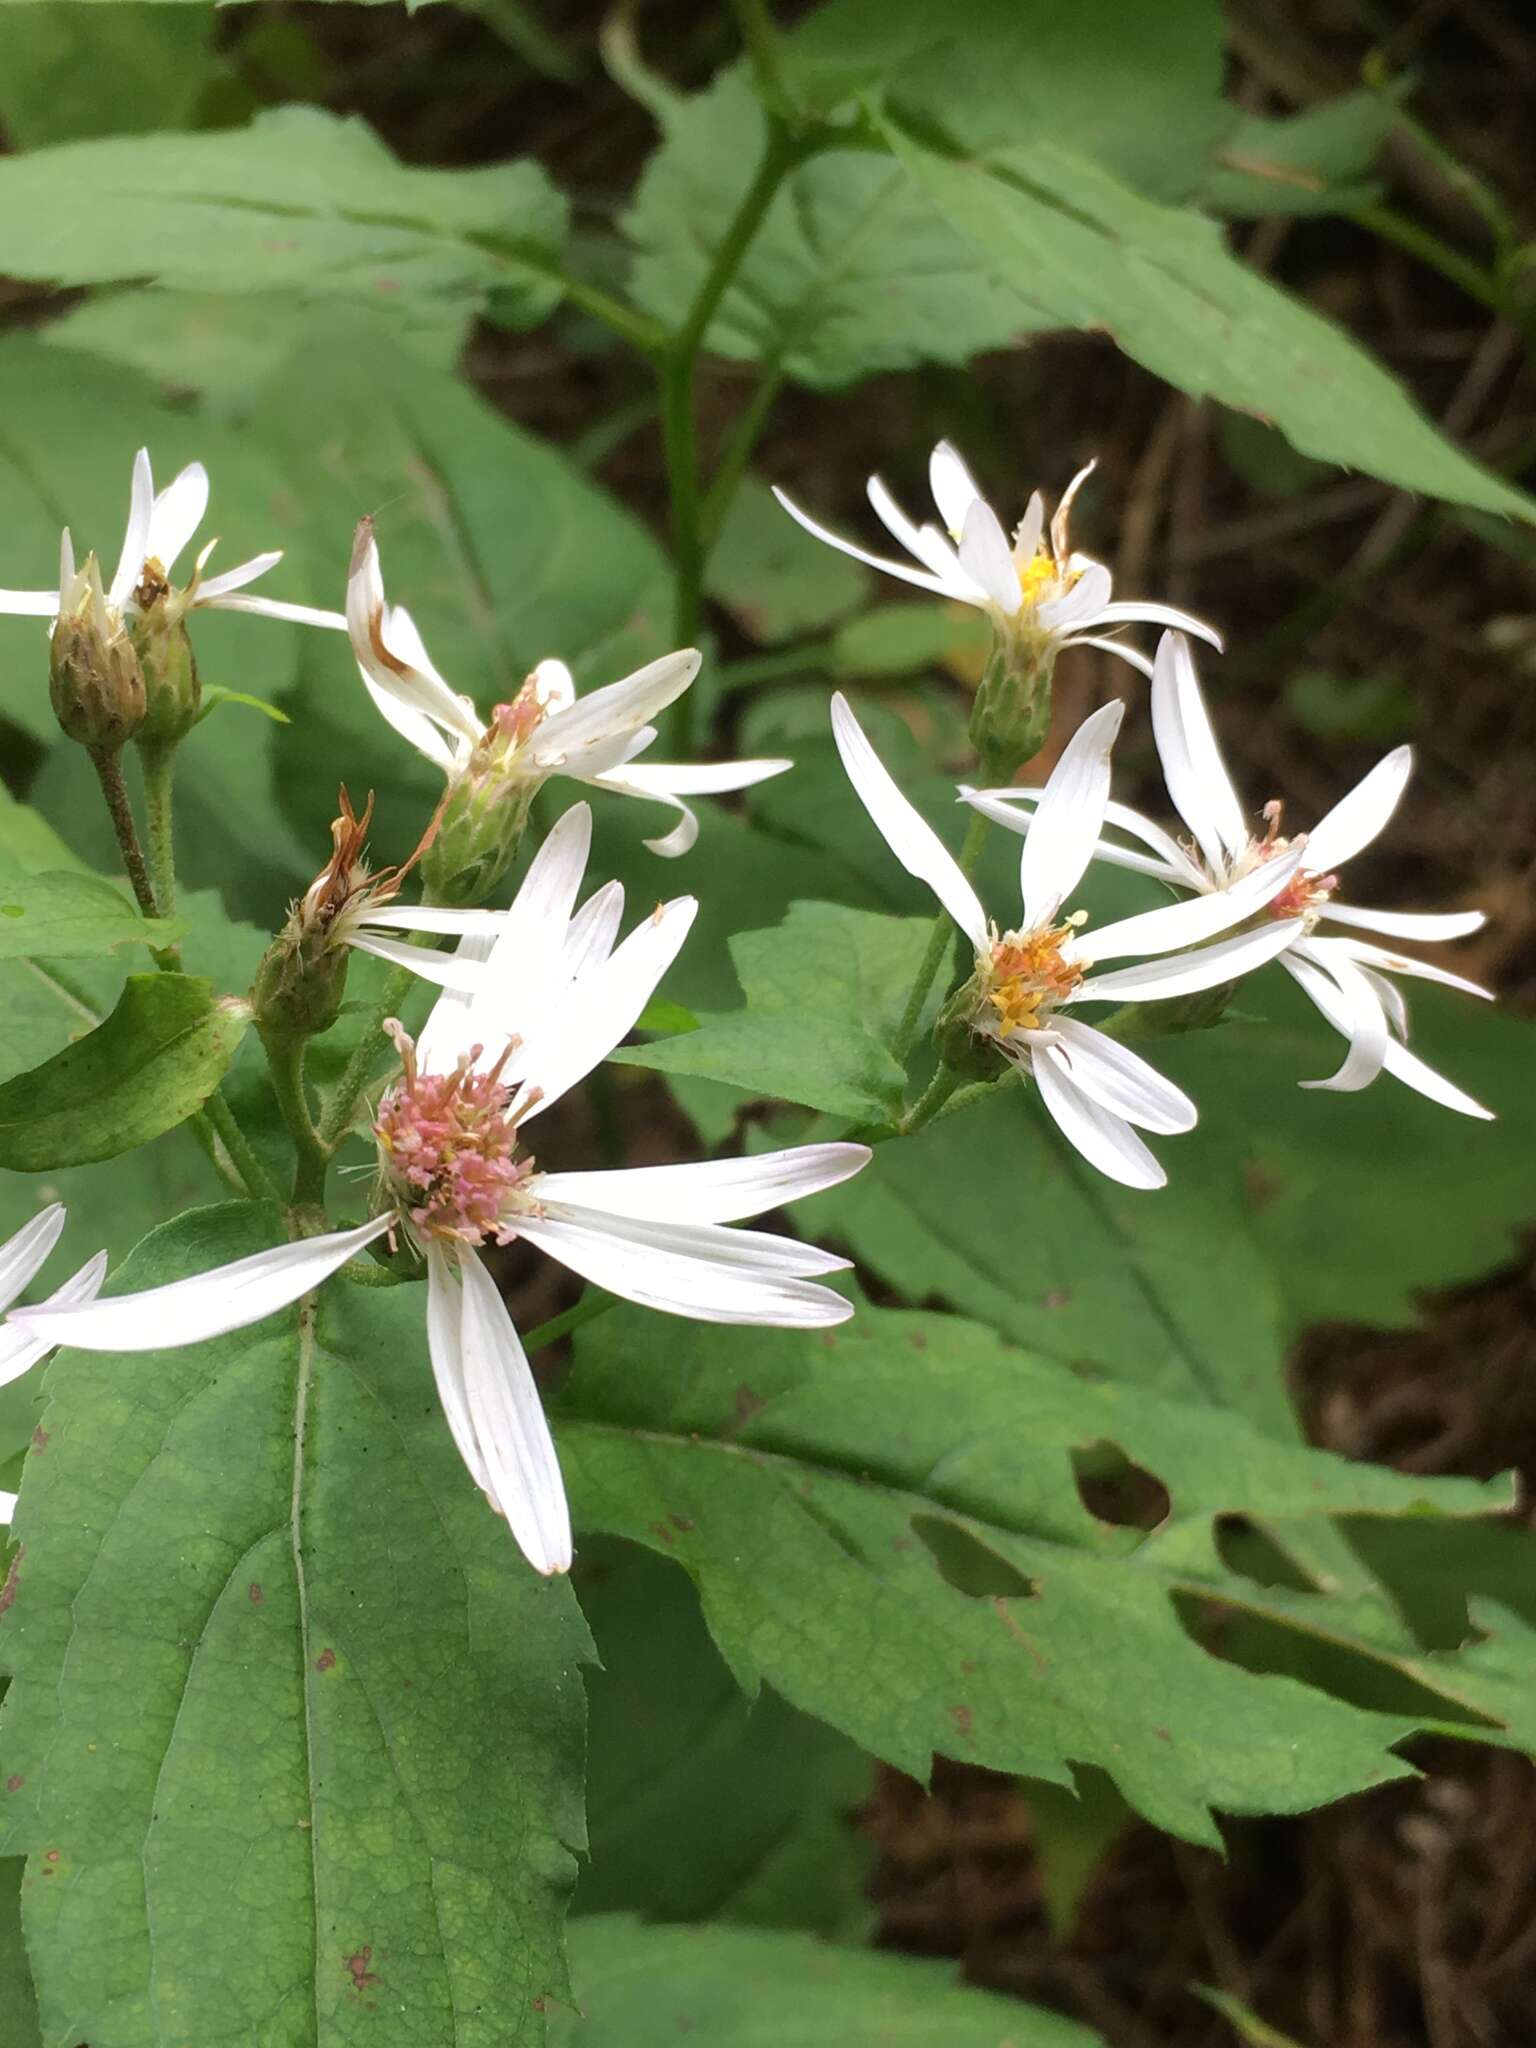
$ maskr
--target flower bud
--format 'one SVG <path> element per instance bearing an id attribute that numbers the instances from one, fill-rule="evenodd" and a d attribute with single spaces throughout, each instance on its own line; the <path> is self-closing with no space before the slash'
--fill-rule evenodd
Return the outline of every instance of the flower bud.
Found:
<path id="1" fill-rule="evenodd" d="M 982 764 L 984 778 L 989 785 L 1006 784 L 1023 764 L 1040 751 L 1048 732 L 1051 714 L 1052 682 L 1056 645 L 1047 633 L 1012 633 L 996 642 L 974 701 L 970 723 L 970 738 Z"/>
<path id="2" fill-rule="evenodd" d="M 146 713 L 139 735 L 140 743 L 174 748 L 196 722 L 200 710 L 201 690 L 194 652 L 185 624 L 187 593 L 172 590 L 157 562 L 149 561 L 136 594 L 130 630 L 144 678 Z"/>
<path id="3" fill-rule="evenodd" d="M 995 1039 L 977 1032 L 978 1009 L 986 999 L 978 972 L 951 995 L 940 1010 L 932 1035 L 942 1066 L 970 1080 L 993 1080 L 1006 1071 L 1008 1064 Z"/>
<path id="4" fill-rule="evenodd" d="M 371 874 L 362 856 L 373 807 L 372 795 L 360 819 L 353 811 L 346 788 L 340 791 L 341 814 L 332 824 L 333 850 L 331 859 L 301 899 L 293 904 L 287 921 L 263 957 L 250 994 L 259 1030 L 278 1039 L 304 1038 L 324 1033 L 336 1022 L 344 997 L 350 950 L 346 936 L 365 907 L 393 896 L 398 886 L 398 870 Z"/>
<path id="5" fill-rule="evenodd" d="M 49 696 L 60 726 L 71 739 L 88 747 L 117 750 L 140 728 L 146 712 L 146 686 L 139 659 L 121 621 L 106 603 L 95 556 L 89 554 L 82 569 L 76 573 L 66 551 L 66 569 L 61 579 L 60 608 L 50 644 Z"/>

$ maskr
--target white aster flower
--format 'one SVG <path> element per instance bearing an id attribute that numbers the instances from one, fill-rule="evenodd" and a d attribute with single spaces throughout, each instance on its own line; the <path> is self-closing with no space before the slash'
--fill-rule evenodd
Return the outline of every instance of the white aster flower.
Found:
<path id="1" fill-rule="evenodd" d="M 1047 531 L 1042 495 L 1035 491 L 1010 542 L 995 512 L 982 496 L 965 462 L 948 442 L 940 442 L 930 457 L 930 485 L 945 530 L 928 521 L 919 526 L 899 507 L 879 476 L 869 478 L 866 490 L 876 515 L 913 560 L 909 562 L 878 556 L 824 528 L 776 488 L 778 502 L 812 535 L 859 561 L 931 593 L 987 611 L 1005 641 L 1037 636 L 1055 648 L 1087 644 L 1115 654 L 1150 676 L 1152 664 L 1142 653 L 1109 634 L 1125 624 L 1148 623 L 1180 627 L 1220 647 L 1220 637 L 1211 626 L 1173 607 L 1139 600 L 1114 601 L 1109 568 L 1070 547 L 1069 518 L 1072 501 L 1096 464 L 1087 464 L 1068 485 Z"/>
<path id="2" fill-rule="evenodd" d="M 0 1310 L 8 1309 L 41 1269 L 57 1243 L 67 1216 L 63 1204 L 53 1203 L 41 1211 L 0 1247 Z M 50 1337 L 35 1338 L 10 1323 L 0 1326 L 0 1387 L 12 1383 L 43 1358 L 56 1340 Z M 96 1255 L 50 1296 L 43 1306 L 50 1309 L 91 1301 L 98 1291 L 106 1274 L 107 1260 L 105 1252 Z"/>
<path id="3" fill-rule="evenodd" d="M 901 793 L 839 693 L 832 701 L 834 735 L 844 765 L 869 815 L 909 873 L 926 883 L 975 950 L 975 972 L 967 987 L 969 1028 L 1032 1077 L 1044 1106 L 1069 1142 L 1097 1169 L 1132 1188 L 1157 1188 L 1166 1183 L 1164 1170 L 1132 1126 L 1167 1136 L 1192 1129 L 1198 1113 L 1190 1099 L 1134 1052 L 1069 1013 L 1082 1003 L 1154 1001 L 1193 994 L 1232 982 L 1281 952 L 1300 929 L 1299 919 L 1219 938 L 1277 895 L 1299 871 L 1299 853 L 1255 875 L 1234 895 L 1171 905 L 1088 930 L 1083 913 L 1064 914 L 1099 840 L 1109 802 L 1110 751 L 1124 711 L 1118 701 L 1089 716 L 1068 744 L 1044 789 L 1021 859 L 1022 914 L 1016 927 L 1001 932 L 988 918 L 971 883 L 929 825 Z M 1139 956 L 1140 963 L 1096 973 L 1102 961 Z"/>
<path id="4" fill-rule="evenodd" d="M 1347 1056 L 1335 1074 L 1302 1087 L 1353 1091 L 1367 1086 L 1383 1069 L 1446 1108 L 1487 1120 L 1493 1114 L 1407 1049 L 1407 1006 L 1389 974 L 1428 979 L 1490 1000 L 1492 992 L 1455 973 L 1364 939 L 1318 930 L 1330 924 L 1391 938 L 1430 942 L 1468 936 L 1486 922 L 1482 912 L 1410 913 L 1350 905 L 1336 900 L 1343 865 L 1378 837 L 1394 813 L 1412 771 L 1412 749 L 1405 744 L 1390 752 L 1305 835 L 1282 836 L 1280 800 L 1264 804 L 1264 831 L 1254 833 L 1222 759 L 1185 639 L 1170 632 L 1159 645 L 1151 695 L 1154 734 L 1169 795 L 1192 837 L 1184 843 L 1127 805 L 1109 804 L 1106 823 L 1140 843 L 1132 848 L 1105 838 L 1094 847 L 1094 857 L 1155 877 L 1186 893 L 1249 903 L 1245 893 L 1273 862 L 1300 854 L 1306 863 L 1281 892 L 1271 896 L 1264 915 L 1288 921 L 1296 934 L 1279 960 L 1334 1028 L 1350 1041 Z M 1044 792 L 1020 788 L 962 793 L 967 801 L 1016 832 L 1032 833 Z"/>
<path id="5" fill-rule="evenodd" d="M 572 1555 L 564 1488 L 535 1382 L 511 1319 L 479 1254 L 483 1244 L 527 1240 L 591 1283 L 639 1304 L 700 1320 L 814 1329 L 846 1320 L 853 1305 L 816 1280 L 850 1262 L 797 1240 L 729 1226 L 847 1179 L 869 1159 L 867 1147 L 843 1143 L 813 1145 L 749 1158 L 597 1172 L 546 1171 L 525 1145 L 528 1126 L 605 1058 L 630 1030 L 688 932 L 697 904 L 686 896 L 660 907 L 617 946 L 624 892 L 612 882 L 575 909 L 590 842 L 590 812 L 579 804 L 555 825 L 506 913 L 464 913 L 460 957 L 480 970 L 472 991 L 451 990 L 440 997 L 416 1045 L 397 1029 L 403 1071 L 378 1105 L 379 1212 L 361 1227 L 296 1242 L 160 1288 L 72 1309 L 37 1309 L 14 1318 L 29 1336 L 106 1351 L 154 1350 L 208 1339 L 259 1320 L 297 1299 L 380 1235 L 405 1238 L 427 1261 L 427 1344 L 446 1421 L 469 1472 L 539 1572 L 565 1571 Z"/>
<path id="6" fill-rule="evenodd" d="M 371 522 L 360 524 L 348 585 L 348 626 L 363 681 L 383 718 L 454 783 L 476 778 L 523 809 L 539 786 L 552 775 L 565 775 L 591 786 L 671 806 L 680 822 L 667 834 L 644 844 L 668 858 L 688 852 L 698 836 L 698 820 L 685 797 L 739 790 L 788 770 L 788 759 L 762 759 L 694 765 L 636 762 L 658 737 L 649 721 L 684 693 L 698 673 L 701 656 L 692 648 L 669 653 L 618 682 L 578 698 L 570 669 L 553 658 L 538 663 L 512 702 L 497 705 L 486 723 L 470 699 L 454 691 L 433 665 L 408 610 L 387 603 Z"/>
<path id="7" fill-rule="evenodd" d="M 106 614 L 114 631 L 170 592 L 170 574 L 204 518 L 209 498 L 209 478 L 202 463 L 186 465 L 163 491 L 155 493 L 148 451 L 140 448 L 135 459 L 128 522 L 116 570 L 105 593 Z M 214 577 L 203 578 L 202 569 L 217 542 L 208 542 L 197 556 L 190 583 L 181 594 L 184 609 L 216 609 L 253 613 L 288 621 L 344 630 L 347 620 L 339 613 L 248 594 L 246 588 L 282 560 L 282 550 L 268 551 Z M 86 586 L 76 568 L 71 536 L 66 528 L 61 541 L 60 587 L 56 590 L 0 590 L 0 613 L 55 619 L 72 608 Z"/>

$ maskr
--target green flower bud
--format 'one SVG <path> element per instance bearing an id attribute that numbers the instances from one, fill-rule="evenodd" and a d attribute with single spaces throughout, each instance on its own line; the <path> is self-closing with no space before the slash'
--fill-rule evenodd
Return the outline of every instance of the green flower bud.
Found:
<path id="1" fill-rule="evenodd" d="M 979 973 L 973 976 L 951 995 L 940 1010 L 932 1035 L 942 1066 L 970 1080 L 993 1080 L 1007 1070 L 1008 1062 L 994 1039 L 977 1030 L 978 1007 L 986 1000 Z"/>
<path id="2" fill-rule="evenodd" d="M 1056 644 L 1049 634 L 1030 631 L 997 639 L 972 708 L 970 739 L 983 765 L 983 776 L 990 787 L 1008 783 L 1019 768 L 1041 750 L 1049 729 Z"/>
<path id="3" fill-rule="evenodd" d="M 185 625 L 186 593 L 172 591 L 155 562 L 146 564 L 130 629 L 144 677 L 146 712 L 139 736 L 141 743 L 174 748 L 197 721 L 201 703 L 201 691 L 194 651 Z"/>
<path id="4" fill-rule="evenodd" d="M 61 584 L 60 609 L 50 644 L 49 690 L 52 707 L 63 731 L 80 745 L 116 751 L 140 728 L 146 712 L 146 685 L 138 657 L 120 619 L 106 603 L 95 556 L 89 554 L 81 571 L 67 573 Z"/>
<path id="5" fill-rule="evenodd" d="M 433 838 L 421 861 L 426 900 L 442 906 L 472 907 L 487 900 L 513 863 L 542 774 L 530 774 L 521 765 L 525 743 L 547 711 L 532 676 L 511 703 L 496 705 L 489 723 L 462 770 L 445 793 Z"/>
<path id="6" fill-rule="evenodd" d="M 368 906 L 389 899 L 398 889 L 399 870 L 370 874 L 362 855 L 372 811 L 372 798 L 358 819 L 344 787 L 340 794 L 341 814 L 332 824 L 333 856 L 292 910 L 261 961 L 250 994 L 259 1031 L 278 1040 L 313 1037 L 330 1029 L 339 1015 L 344 998 L 350 954 L 348 935 Z"/>

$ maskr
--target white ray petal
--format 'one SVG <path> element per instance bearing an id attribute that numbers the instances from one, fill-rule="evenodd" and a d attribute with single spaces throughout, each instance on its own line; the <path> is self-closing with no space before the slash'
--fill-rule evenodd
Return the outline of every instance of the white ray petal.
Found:
<path id="1" fill-rule="evenodd" d="M 366 521 L 359 531 L 347 579 L 346 621 L 354 652 L 365 677 L 406 711 L 425 716 L 450 735 L 472 746 L 480 737 L 480 722 L 464 699 L 451 690 L 429 661 L 413 620 L 403 607 L 391 609 L 386 602 L 377 545 Z M 263 606 L 265 599 L 226 599 L 224 608 Z"/>
<path id="2" fill-rule="evenodd" d="M 1091 857 L 1163 880 L 1177 887 L 1203 891 L 1211 885 L 1168 832 L 1129 807 L 1112 800 L 1105 807 L 1106 824 L 1133 833 L 1154 851 L 1148 857 L 1101 837 Z M 981 792 L 960 784 L 959 800 L 983 811 L 991 820 L 1023 836 L 1033 824 L 1033 809 L 1043 793 L 1040 788 L 1014 787 Z"/>
<path id="3" fill-rule="evenodd" d="M 1344 1061 L 1331 1077 L 1299 1083 L 1303 1088 L 1353 1093 L 1371 1084 L 1383 1069 L 1388 1040 L 1387 1014 L 1367 979 L 1345 959 L 1328 967 L 1313 957 L 1309 946 L 1304 943 L 1285 955 L 1282 963 L 1327 1021 L 1350 1042 Z"/>
<path id="4" fill-rule="evenodd" d="M 544 1576 L 568 1571 L 572 1560 L 572 1539 L 564 1485 L 538 1388 L 504 1302 L 477 1256 L 467 1250 L 459 1260 L 462 1291 L 460 1346 L 465 1403 L 490 1483 L 487 1491 L 529 1563 Z"/>
<path id="5" fill-rule="evenodd" d="M 990 505 L 978 497 L 969 505 L 959 549 L 959 558 L 962 569 L 1006 616 L 1012 617 L 1023 608 L 1024 596 L 1013 555 L 1002 527 Z"/>
<path id="6" fill-rule="evenodd" d="M 611 955 L 622 920 L 625 897 L 623 885 L 617 881 L 610 881 L 592 894 L 570 920 L 562 953 L 560 971 L 567 981 L 588 972 Z"/>
<path id="7" fill-rule="evenodd" d="M 59 593 L 55 590 L 32 591 L 0 589 L 0 615 L 54 618 L 59 612 Z"/>
<path id="8" fill-rule="evenodd" d="M 386 1214 L 353 1229 L 281 1245 L 164 1286 L 69 1307 L 11 1311 L 10 1322 L 45 1341 L 95 1351 L 151 1351 L 200 1342 L 255 1323 L 298 1300 L 391 1226 Z"/>
<path id="9" fill-rule="evenodd" d="M 458 1259 L 435 1240 L 427 1248 L 427 1299 L 426 1328 L 429 1355 L 439 1398 L 453 1441 L 474 1483 L 484 1493 L 491 1496 L 494 1488 L 473 1427 L 465 1391 L 462 1346 L 462 1284 Z"/>
<path id="10" fill-rule="evenodd" d="M 473 995 L 483 987 L 486 971 L 485 967 L 461 954 L 415 945 L 405 940 L 359 929 L 348 935 L 347 941 L 353 948 L 408 969 L 422 979 L 440 988 L 453 988 Z"/>
<path id="11" fill-rule="evenodd" d="M 1069 1143 L 1098 1171 L 1122 1184 L 1142 1191 L 1166 1186 L 1167 1173 L 1128 1123 L 1088 1097 L 1071 1078 L 1060 1052 L 1055 1047 L 1042 1047 L 1032 1056 L 1031 1069 L 1043 1105 Z"/>
<path id="12" fill-rule="evenodd" d="M 1102 832 L 1110 788 L 1112 748 L 1124 716 L 1124 703 L 1115 700 L 1090 715 L 1068 741 L 1044 788 L 1021 852 L 1020 878 L 1023 901 L 1023 928 L 1032 930 L 1050 921 L 1080 881 Z"/>
<path id="13" fill-rule="evenodd" d="M 62 1203 L 54 1202 L 38 1212 L 0 1247 L 0 1309 L 9 1307 L 40 1270 L 60 1237 L 66 1221 L 66 1212 Z"/>
<path id="14" fill-rule="evenodd" d="M 551 713 L 535 730 L 527 744 L 531 756 L 541 764 L 564 765 L 579 774 L 582 753 L 636 732 L 686 691 L 698 673 L 702 657 L 697 650 L 687 647 L 661 657 L 621 680 L 577 698 L 571 706 Z"/>
<path id="15" fill-rule="evenodd" d="M 929 478 L 931 493 L 945 526 L 957 542 L 963 533 L 971 507 L 983 497 L 967 465 L 952 444 L 943 440 L 932 451 L 929 464 Z"/>
<path id="16" fill-rule="evenodd" d="M 437 1000 L 417 1041 L 416 1054 L 420 1071 L 431 1074 L 453 1067 L 461 1049 L 472 1043 L 465 1028 L 472 996 L 465 990 L 447 989 Z M 467 967 L 475 965 L 484 966 L 494 951 L 497 935 L 494 931 L 477 929 L 464 933 L 455 949 L 456 958 Z"/>
<path id="17" fill-rule="evenodd" d="M 478 1043 L 487 1066 L 499 1058 L 510 1036 L 525 1041 L 545 1020 L 547 1007 L 565 980 L 559 969 L 568 927 L 591 847 L 591 810 L 583 801 L 562 814 L 531 862 L 512 904 L 505 913 L 479 989 L 464 1012 L 445 1011 L 441 1029 L 431 1031 L 432 1058 L 445 1070 Z M 450 1043 L 448 1033 L 456 1023 L 461 1034 L 457 1043 Z"/>
<path id="18" fill-rule="evenodd" d="M 1045 523 L 1044 502 L 1042 494 L 1037 488 L 1031 495 L 1013 537 L 1013 550 L 1016 563 L 1020 570 L 1027 568 L 1038 552 Z"/>
<path id="19" fill-rule="evenodd" d="M 22 1375 L 47 1354 L 53 1343 L 46 1335 L 30 1336 L 14 1323 L 8 1322 L 0 1328 L 0 1386 L 7 1385 Z M 107 1252 L 101 1251 L 43 1302 L 38 1306 L 44 1309 L 64 1308 L 96 1298 L 106 1276 L 108 1264 Z"/>
<path id="20" fill-rule="evenodd" d="M 853 1177 L 872 1157 L 868 1147 L 856 1144 L 828 1143 L 796 1147 L 745 1158 L 711 1160 L 656 1167 L 540 1175 L 533 1187 L 535 1199 L 633 1219 L 714 1224 L 738 1222 L 808 1196 Z"/>
<path id="21" fill-rule="evenodd" d="M 821 525 L 798 507 L 779 487 L 774 486 L 774 495 L 780 504 L 801 527 L 819 540 L 867 566 L 895 577 L 930 593 L 976 604 L 984 601 L 984 593 L 958 569 L 953 577 L 945 577 L 876 555 Z"/>
<path id="22" fill-rule="evenodd" d="M 0 1489 L 0 1526 L 8 1526 L 12 1523 L 20 1497 L 16 1492 Z"/>
<path id="23" fill-rule="evenodd" d="M 1045 600 L 1037 606 L 1039 624 L 1060 638 L 1089 629 L 1102 617 L 1110 598 L 1112 582 L 1109 570 L 1103 564 L 1091 563 L 1063 595 Z"/>
<path id="24" fill-rule="evenodd" d="M 1331 900 L 1322 907 L 1322 920 L 1374 932 L 1386 937 L 1423 941 L 1445 941 L 1472 935 L 1486 924 L 1486 914 L 1476 910 L 1457 913 L 1407 913 L 1343 904 Z M 1309 852 L 1309 865 L 1315 865 Z"/>
<path id="25" fill-rule="evenodd" d="M 1494 991 L 1468 978 L 1416 957 L 1393 952 L 1365 941 L 1346 938 L 1317 937 L 1309 942 L 1309 950 L 1331 966 L 1336 959 L 1342 957 L 1381 973 L 1400 974 L 1429 981 L 1490 1001 L 1495 999 Z"/>
<path id="26" fill-rule="evenodd" d="M 1138 649 L 1123 640 L 1097 636 L 1091 633 L 1074 631 L 1067 636 L 1065 644 L 1076 647 L 1089 647 L 1112 654 L 1125 661 L 1144 677 L 1150 679 L 1153 673 L 1153 662 Z"/>
<path id="27" fill-rule="evenodd" d="M 197 588 L 197 604 L 205 606 L 244 587 L 266 573 L 283 559 L 283 550 L 271 550 L 258 555 L 212 578 L 200 579 Z M 341 629 L 345 629 L 345 617 L 339 613 L 329 613 L 327 617 L 335 620 Z"/>
<path id="28" fill-rule="evenodd" d="M 931 572 L 948 582 L 960 575 L 959 558 L 951 541 L 930 522 L 919 525 L 910 519 L 891 494 L 879 476 L 873 476 L 868 479 L 867 494 L 872 507 L 891 535 Z"/>
<path id="29" fill-rule="evenodd" d="M 1397 1041 L 1388 1044 L 1384 1065 L 1387 1071 L 1412 1089 L 1443 1107 L 1480 1120 L 1493 1121 L 1494 1114 Z"/>
<path id="30" fill-rule="evenodd" d="M 1409 1034 L 1409 1014 L 1404 994 L 1393 981 L 1369 968 L 1362 968 L 1361 972 L 1380 1003 L 1388 1019 L 1389 1028 L 1405 1040 Z"/>
<path id="31" fill-rule="evenodd" d="M 666 804 L 681 815 L 678 825 L 665 835 L 643 841 L 648 849 L 664 857 L 677 857 L 689 851 L 697 840 L 699 826 L 696 814 L 683 799 L 686 795 L 724 793 L 745 788 L 791 769 L 793 762 L 781 759 L 760 759 L 706 764 L 643 763 L 600 774 L 586 773 L 581 779 L 612 792 Z"/>
<path id="32" fill-rule="evenodd" d="M 877 756 L 842 693 L 832 698 L 831 715 L 835 741 L 844 767 L 865 809 L 904 869 L 927 885 L 977 951 L 982 953 L 990 943 L 986 915 L 972 885 L 934 831 L 907 800 Z"/>
<path id="33" fill-rule="evenodd" d="M 1072 994 L 1069 1001 L 1151 1001 L 1203 991 L 1244 976 L 1277 957 L 1305 931 L 1305 919 L 1278 921 L 1172 958 L 1154 960 L 1087 979 Z"/>
<path id="34" fill-rule="evenodd" d="M 542 1113 L 600 1064 L 629 1033 L 683 944 L 699 907 L 694 897 L 681 897 L 660 907 L 625 939 L 608 958 L 586 972 L 529 1023 L 513 1068 L 519 1080 L 540 1094 L 524 1113 L 529 1118 Z"/>
<path id="35" fill-rule="evenodd" d="M 1119 1118 L 1161 1135 L 1182 1134 L 1196 1126 L 1198 1111 L 1189 1097 L 1134 1051 L 1070 1016 L 1053 1017 L 1048 1033 L 1059 1041 L 1060 1064 L 1082 1093 Z"/>
<path id="36" fill-rule="evenodd" d="M 146 555 L 154 501 L 153 479 L 147 449 L 140 448 L 135 456 L 130 495 L 130 507 L 121 554 L 108 591 L 109 602 L 120 611 L 126 605 L 141 577 Z"/>
<path id="37" fill-rule="evenodd" d="M 1214 627 L 1179 608 L 1142 600 L 1122 600 L 1105 603 L 1086 624 L 1096 627 L 1102 624 L 1157 624 L 1199 638 L 1220 651 L 1224 646 L 1223 637 Z"/>
<path id="38" fill-rule="evenodd" d="M 459 753 L 424 712 L 405 702 L 395 691 L 382 688 L 360 662 L 358 670 L 370 697 L 380 714 L 390 726 L 446 775 L 453 774 Z"/>
<path id="39" fill-rule="evenodd" d="M 209 598 L 199 593 L 195 607 L 267 617 L 286 622 L 314 626 L 329 630 L 347 631 L 346 616 L 340 612 L 264 597 L 239 594 L 225 595 Z"/>
<path id="40" fill-rule="evenodd" d="M 1197 945 L 1250 918 L 1282 892 L 1300 870 L 1305 850 L 1301 847 L 1259 865 L 1224 890 L 1206 892 L 1081 933 L 1071 943 L 1071 958 L 1089 964 L 1116 957 L 1163 954 L 1179 947 Z"/>
<path id="41" fill-rule="evenodd" d="M 370 907 L 362 922 L 370 929 L 378 928 L 428 932 L 450 936 L 480 933 L 496 936 L 500 934 L 506 912 L 484 908 L 462 908 L 424 904 L 393 903 Z"/>
<path id="42" fill-rule="evenodd" d="M 195 462 L 187 466 L 154 498 L 143 556 L 156 559 L 169 573 L 202 522 L 209 501 L 209 478 L 203 463 Z"/>
<path id="43" fill-rule="evenodd" d="M 1361 781 L 1325 814 L 1308 835 L 1308 867 L 1321 875 L 1338 869 L 1379 835 L 1396 809 L 1413 769 L 1412 747 L 1403 744 L 1385 757 Z"/>
<path id="44" fill-rule="evenodd" d="M 1057 562 L 1065 565 L 1069 552 L 1069 532 L 1071 511 L 1080 490 L 1097 467 L 1097 457 L 1080 468 L 1070 481 L 1059 502 L 1051 523 L 1052 549 Z"/>
<path id="45" fill-rule="evenodd" d="M 1213 873 L 1221 874 L 1227 856 L 1236 856 L 1246 846 L 1249 836 L 1239 800 L 1223 761 L 1200 691 L 1187 641 L 1177 633 L 1164 634 L 1157 649 L 1151 696 L 1152 726 L 1169 796 L 1192 833 Z"/>
<path id="46" fill-rule="evenodd" d="M 669 1226 L 608 1217 L 571 1214 L 522 1219 L 518 1233 L 588 1280 L 637 1304 L 697 1320 L 785 1327 L 822 1327 L 844 1321 L 854 1312 L 852 1302 L 798 1274 L 750 1268 L 734 1258 L 712 1258 L 674 1249 L 668 1244 Z M 699 1226 L 670 1226 L 671 1230 L 696 1243 Z"/>

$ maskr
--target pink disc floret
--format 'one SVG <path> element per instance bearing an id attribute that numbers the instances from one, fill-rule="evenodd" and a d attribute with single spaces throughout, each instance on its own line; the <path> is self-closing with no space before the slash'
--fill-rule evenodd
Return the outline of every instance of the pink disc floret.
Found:
<path id="1" fill-rule="evenodd" d="M 515 1192 L 533 1170 L 532 1158 L 518 1155 L 516 1119 L 511 1114 L 512 1091 L 500 1076 L 515 1040 L 489 1069 L 475 1070 L 483 1048 L 474 1046 L 446 1073 L 420 1073 L 411 1039 L 396 1023 L 390 1027 L 402 1057 L 403 1075 L 382 1098 L 374 1127 L 384 1179 L 415 1235 L 421 1239 L 450 1240 L 472 1246 L 509 1240 L 516 1232 L 510 1219 Z"/>

